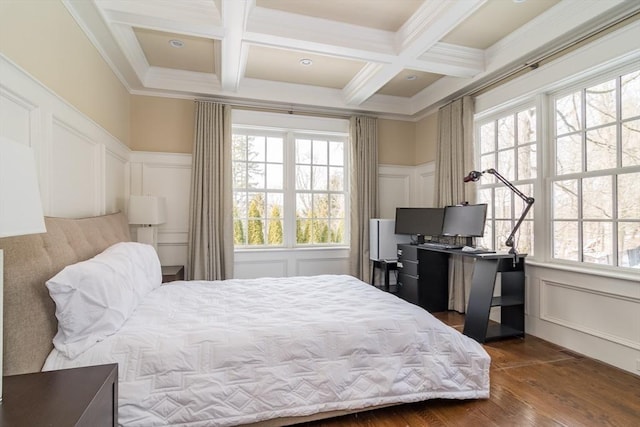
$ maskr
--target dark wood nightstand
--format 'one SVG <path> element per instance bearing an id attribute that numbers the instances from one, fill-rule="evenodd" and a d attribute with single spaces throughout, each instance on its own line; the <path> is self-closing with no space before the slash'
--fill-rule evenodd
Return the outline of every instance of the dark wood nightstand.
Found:
<path id="1" fill-rule="evenodd" d="M 102 365 L 9 376 L 3 378 L 3 400 L 0 406 L 0 426 L 118 426 L 118 364 L 113 364 Z"/>
<path id="2" fill-rule="evenodd" d="M 184 266 L 162 266 L 162 283 L 180 280 L 184 280 Z"/>

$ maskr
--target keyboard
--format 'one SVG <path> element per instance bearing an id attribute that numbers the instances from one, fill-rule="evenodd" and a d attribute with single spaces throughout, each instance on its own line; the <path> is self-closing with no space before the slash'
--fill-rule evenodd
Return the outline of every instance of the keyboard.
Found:
<path id="1" fill-rule="evenodd" d="M 420 246 L 428 248 L 439 249 L 444 249 L 448 250 L 451 249 L 460 249 L 464 246 L 458 245 L 445 243 L 433 242 L 425 242 L 425 243 L 418 245 Z"/>

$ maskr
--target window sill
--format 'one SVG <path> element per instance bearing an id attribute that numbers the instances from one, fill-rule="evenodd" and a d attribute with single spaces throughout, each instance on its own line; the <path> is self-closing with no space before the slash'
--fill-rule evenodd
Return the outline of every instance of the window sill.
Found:
<path id="1" fill-rule="evenodd" d="M 548 262 L 533 261 L 527 259 L 527 265 L 543 268 L 569 272 L 592 275 L 609 278 L 623 280 L 638 282 L 640 279 L 640 269 L 635 269 L 631 268 L 620 271 L 615 271 L 611 269 L 604 269 L 595 267 L 571 265 Z"/>
<path id="2" fill-rule="evenodd" d="M 280 252 L 303 251 L 321 251 L 344 250 L 348 250 L 351 248 L 348 246 L 317 246 L 315 247 L 297 247 L 293 248 L 279 247 L 267 248 L 269 247 L 243 248 L 238 248 L 234 249 L 234 253 L 244 253 L 267 252 Z"/>

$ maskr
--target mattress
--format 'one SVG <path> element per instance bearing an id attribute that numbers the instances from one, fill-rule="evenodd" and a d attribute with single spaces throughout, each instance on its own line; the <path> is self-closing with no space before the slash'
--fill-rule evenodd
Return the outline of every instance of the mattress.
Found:
<path id="1" fill-rule="evenodd" d="M 272 278 L 244 280 L 173 282 L 151 291 L 118 332 L 99 342 L 72 360 L 53 349 L 42 370 L 50 370 L 117 362 L 119 366 L 119 423 L 128 426 L 231 426 L 282 417 L 303 416 L 326 411 L 347 410 L 437 398 L 454 399 L 488 398 L 490 358 L 480 344 L 439 321 L 422 309 L 349 276 L 323 275 L 310 277 Z"/>

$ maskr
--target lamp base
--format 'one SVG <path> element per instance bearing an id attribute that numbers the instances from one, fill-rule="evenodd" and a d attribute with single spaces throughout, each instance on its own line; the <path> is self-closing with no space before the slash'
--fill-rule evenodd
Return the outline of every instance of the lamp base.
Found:
<path id="1" fill-rule="evenodd" d="M 142 243 L 152 245 L 157 252 L 157 231 L 156 227 L 150 226 L 145 227 L 139 227 L 137 230 L 137 242 Z"/>

